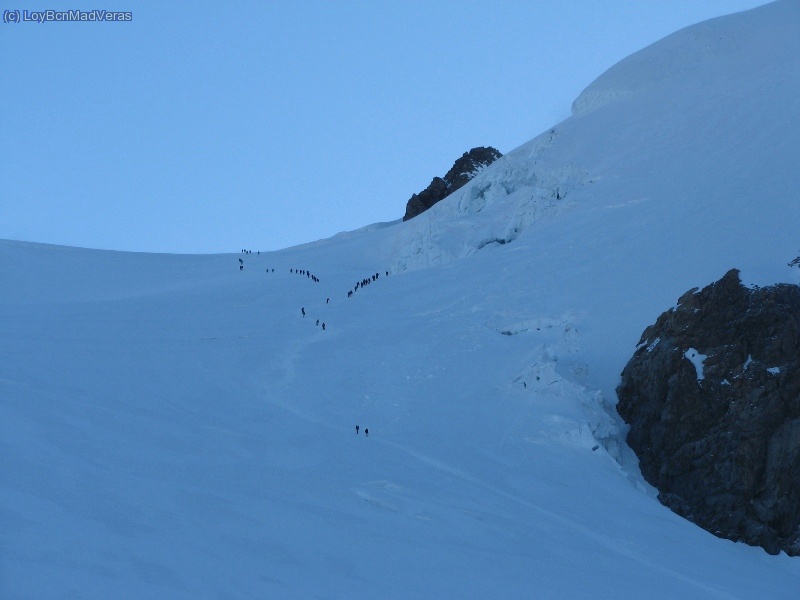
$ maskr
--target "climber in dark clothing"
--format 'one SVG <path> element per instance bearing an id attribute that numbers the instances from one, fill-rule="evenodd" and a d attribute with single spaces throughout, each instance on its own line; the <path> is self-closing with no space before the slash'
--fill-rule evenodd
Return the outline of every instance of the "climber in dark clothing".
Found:
<path id="1" fill-rule="evenodd" d="M 368 437 L 368 431 L 370 430 L 366 429 L 364 431 L 366 437 Z"/>
<path id="2" fill-rule="evenodd" d="M 324 331 L 326 328 L 326 326 L 324 322 L 322 324 L 322 330 Z"/>
<path id="3" fill-rule="evenodd" d="M 306 315 L 304 308 L 305 307 L 301 308 L 301 312 L 303 317 L 307 316 Z"/>
<path id="4" fill-rule="evenodd" d="M 355 428 L 356 435 L 357 434 L 359 433 L 359 425 L 356 425 Z"/>

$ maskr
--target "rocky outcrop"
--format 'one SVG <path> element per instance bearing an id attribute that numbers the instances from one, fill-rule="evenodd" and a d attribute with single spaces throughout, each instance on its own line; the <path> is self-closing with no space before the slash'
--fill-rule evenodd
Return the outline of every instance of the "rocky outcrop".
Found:
<path id="1" fill-rule="evenodd" d="M 476 147 L 461 156 L 443 178 L 435 177 L 429 186 L 418 194 L 414 194 L 408 202 L 403 220 L 406 221 L 429 209 L 435 204 L 465 185 L 469 181 L 483 168 L 487 166 L 502 156 L 500 152 L 491 147 Z"/>
<path id="2" fill-rule="evenodd" d="M 661 503 L 717 536 L 760 546 L 774 555 L 782 550 L 791 555 L 800 555 L 800 287 L 784 284 L 750 290 L 741 284 L 737 270 L 731 270 L 720 280 L 698 292 L 694 288 L 679 299 L 678 306 L 664 313 L 643 334 L 636 352 L 624 370 L 618 392 L 618 413 L 631 425 L 627 441 L 639 457 L 642 476 L 658 489 Z"/>

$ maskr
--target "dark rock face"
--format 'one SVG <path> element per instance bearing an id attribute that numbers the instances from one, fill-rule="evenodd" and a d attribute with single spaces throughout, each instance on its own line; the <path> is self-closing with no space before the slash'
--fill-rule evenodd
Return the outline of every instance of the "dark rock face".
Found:
<path id="1" fill-rule="evenodd" d="M 675 512 L 720 537 L 763 547 L 767 552 L 800 555 L 800 287 L 784 284 L 750 290 L 742 285 L 735 269 L 698 293 L 694 288 L 679 299 L 679 306 L 662 314 L 655 324 L 645 330 L 633 357 L 624 369 L 618 390 L 618 412 L 631 426 L 627 441 L 639 457 L 642 476 L 659 490 L 659 500 Z"/>
<path id="2" fill-rule="evenodd" d="M 476 147 L 461 156 L 443 178 L 435 177 L 429 186 L 418 194 L 414 194 L 408 202 L 403 220 L 406 221 L 427 210 L 435 204 L 463 186 L 475 176 L 481 168 L 487 166 L 502 156 L 500 152 L 491 147 Z"/>

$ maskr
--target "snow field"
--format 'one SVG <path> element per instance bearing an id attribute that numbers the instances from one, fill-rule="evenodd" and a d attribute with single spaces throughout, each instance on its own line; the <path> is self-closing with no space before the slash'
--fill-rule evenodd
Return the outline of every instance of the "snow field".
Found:
<path id="1" fill-rule="evenodd" d="M 797 254 L 800 70 L 797 1 L 784 1 L 691 28 L 641 51 L 604 74 L 576 101 L 574 116 L 493 164 L 457 193 L 408 223 L 379 224 L 287 250 L 259 255 L 181 256 L 115 253 L 0 241 L 0 596 L 16 598 L 416 598 L 797 598 L 799 561 L 714 537 L 663 508 L 639 474 L 613 407 L 615 386 L 644 329 L 691 287 L 702 287 L 736 266 L 747 284 L 799 283 L 800 270 L 786 266 Z M 346 298 L 356 282 L 375 273 L 381 278 Z M 306 269 L 320 278 L 319 284 L 288 269 Z"/>

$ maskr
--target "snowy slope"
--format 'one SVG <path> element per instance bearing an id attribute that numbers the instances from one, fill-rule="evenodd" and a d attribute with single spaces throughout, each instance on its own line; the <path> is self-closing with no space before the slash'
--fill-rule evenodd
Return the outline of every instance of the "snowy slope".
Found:
<path id="1" fill-rule="evenodd" d="M 800 208 L 800 62 L 800 2 L 789 0 L 689 27 L 625 59 L 591 84 L 574 103 L 574 116 L 497 161 L 463 189 L 387 239 L 397 270 L 440 265 L 513 241 L 507 252 L 530 252 L 523 272 L 547 291 L 556 311 L 571 310 L 602 314 L 599 335 L 585 337 L 582 347 L 595 355 L 588 360 L 598 366 L 608 357 L 607 342 L 614 338 L 626 344 L 617 349 L 627 355 L 646 325 L 690 287 L 705 285 L 736 265 L 747 283 L 798 282 L 798 271 L 785 267 L 800 251 L 795 226 Z M 611 394 L 622 364 L 620 356 L 589 381 Z"/>
<path id="2" fill-rule="evenodd" d="M 800 5 L 782 2 L 686 29 L 626 59 L 598 79 L 575 101 L 573 117 L 501 159 L 452 196 L 408 223 L 386 224 L 263 255 L 177 256 L 104 252 L 0 241 L 0 598 L 64 598 L 797 598 L 800 561 L 713 537 L 662 507 L 637 473 L 613 409 L 615 384 L 643 329 L 690 287 L 704 285 L 737 266 L 748 283 L 798 282 L 799 272 L 785 265 L 800 252 L 793 226 L 799 219 Z M 355 282 L 375 272 L 381 278 L 347 298 Z M 289 270 L 308 269 L 320 283 Z"/>

